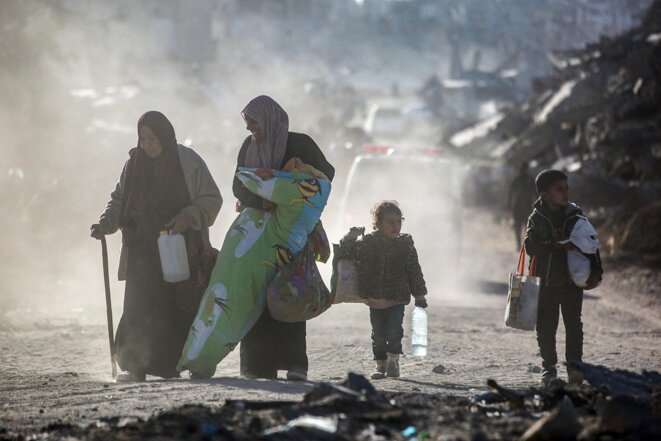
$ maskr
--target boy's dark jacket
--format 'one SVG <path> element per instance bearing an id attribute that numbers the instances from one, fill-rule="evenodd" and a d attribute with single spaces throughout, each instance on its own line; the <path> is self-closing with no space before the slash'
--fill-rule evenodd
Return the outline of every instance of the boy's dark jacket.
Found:
<path id="1" fill-rule="evenodd" d="M 338 258 L 356 260 L 358 267 L 358 275 L 360 294 L 366 298 L 399 301 L 409 304 L 411 296 L 422 297 L 427 294 L 427 290 L 412 237 L 407 234 L 401 234 L 394 239 L 390 239 L 377 232 L 365 234 L 362 240 L 343 239 L 340 244 Z"/>
<path id="2" fill-rule="evenodd" d="M 579 217 L 584 217 L 579 206 L 570 202 L 565 208 L 564 213 L 551 211 L 540 198 L 535 202 L 533 211 L 528 220 L 525 243 L 526 254 L 537 257 L 535 276 L 541 277 L 542 286 L 562 287 L 575 286 L 570 278 L 567 262 L 567 251 L 556 243 L 568 238 Z M 600 281 L 603 271 L 598 250 L 595 254 L 586 255 L 590 260 L 593 274 L 597 275 Z M 554 238 L 554 228 L 556 233 Z"/>

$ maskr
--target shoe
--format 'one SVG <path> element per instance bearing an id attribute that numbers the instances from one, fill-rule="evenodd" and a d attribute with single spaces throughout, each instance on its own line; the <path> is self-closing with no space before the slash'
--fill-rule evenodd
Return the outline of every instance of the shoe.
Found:
<path id="1" fill-rule="evenodd" d="M 297 368 L 293 368 L 289 370 L 288 371 L 286 375 L 287 380 L 292 381 L 307 381 L 307 371 L 302 369 Z"/>
<path id="2" fill-rule="evenodd" d="M 544 386 L 546 386 L 550 385 L 553 381 L 557 379 L 557 371 L 556 366 L 548 368 L 544 368 L 542 371 L 541 377 L 541 381 Z"/>
<path id="3" fill-rule="evenodd" d="M 399 354 L 387 353 L 386 372 L 386 377 L 400 377 L 399 360 Z"/>
<path id="4" fill-rule="evenodd" d="M 568 363 L 567 366 L 568 383 L 571 384 L 578 385 L 582 384 L 585 379 L 585 377 L 583 373 L 580 365 L 575 363 Z"/>
<path id="5" fill-rule="evenodd" d="M 240 366 L 240 375 L 245 378 L 250 379 L 264 379 L 273 380 L 277 379 L 277 371 L 274 366 L 267 367 L 262 367 L 254 366 L 250 368 L 245 366 Z"/>
<path id="6" fill-rule="evenodd" d="M 243 371 L 242 373 L 241 371 L 241 376 L 248 379 L 259 379 L 276 380 L 277 378 L 277 372 L 275 373 L 268 374 L 262 373 L 258 373 L 247 371 Z"/>
<path id="7" fill-rule="evenodd" d="M 134 372 L 123 372 L 118 374 L 114 381 L 120 383 L 143 382 L 146 380 L 146 374 L 142 373 Z"/>
<path id="8" fill-rule="evenodd" d="M 385 378 L 386 374 L 386 368 L 387 360 L 376 360 L 376 369 L 371 375 L 371 379 L 381 379 Z"/>
<path id="9" fill-rule="evenodd" d="M 199 374 L 192 371 L 191 372 L 190 370 L 189 375 L 190 380 L 202 380 L 209 379 L 210 377 Z"/>

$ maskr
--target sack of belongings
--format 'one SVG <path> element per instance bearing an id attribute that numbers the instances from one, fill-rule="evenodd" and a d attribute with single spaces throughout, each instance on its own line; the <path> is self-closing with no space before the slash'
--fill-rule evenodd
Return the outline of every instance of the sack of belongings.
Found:
<path id="1" fill-rule="evenodd" d="M 321 247 L 315 246 L 320 241 L 314 238 L 320 234 L 315 233 L 320 229 L 324 239 L 326 237 L 319 222 L 310 237 L 306 246 L 293 260 L 290 264 L 282 268 L 268 286 L 266 298 L 268 309 L 275 320 L 286 322 L 299 322 L 311 319 L 328 309 L 332 303 L 332 297 L 321 276 L 317 267 L 316 260 L 326 261 L 330 252 L 327 242 Z M 319 248 L 328 248 L 328 253 L 323 252 L 320 254 L 314 250 Z"/>
<path id="2" fill-rule="evenodd" d="M 561 242 L 564 243 L 570 241 L 575 245 L 576 249 L 568 251 L 567 259 L 568 263 L 569 273 L 572 280 L 578 287 L 585 288 L 592 270 L 591 262 L 588 256 L 596 253 L 599 246 L 598 236 L 596 230 L 585 216 L 579 216 L 578 220 L 575 224 L 571 232 L 568 240 Z"/>

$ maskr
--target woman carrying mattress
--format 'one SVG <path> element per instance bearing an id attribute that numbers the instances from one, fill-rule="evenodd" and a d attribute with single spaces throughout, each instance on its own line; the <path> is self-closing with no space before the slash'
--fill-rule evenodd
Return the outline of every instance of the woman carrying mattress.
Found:
<path id="1" fill-rule="evenodd" d="M 238 154 L 237 167 L 260 167 L 280 170 L 292 158 L 300 158 L 302 162 L 309 165 L 322 172 L 332 181 L 335 171 L 333 166 L 328 162 L 318 146 L 308 135 L 289 131 L 289 122 L 287 114 L 278 103 L 268 96 L 258 96 L 249 102 L 242 112 L 246 127 L 251 133 L 244 141 Z M 266 307 L 257 322 L 241 343 L 240 352 L 241 374 L 248 377 L 261 378 L 276 378 L 278 369 L 287 370 L 287 380 L 307 380 L 308 359 L 306 352 L 306 322 L 290 323 L 280 322 L 273 319 Z M 235 177 L 233 185 L 233 193 L 238 199 L 237 212 L 248 206 L 269 211 L 274 205 L 246 189 L 239 179 Z"/>

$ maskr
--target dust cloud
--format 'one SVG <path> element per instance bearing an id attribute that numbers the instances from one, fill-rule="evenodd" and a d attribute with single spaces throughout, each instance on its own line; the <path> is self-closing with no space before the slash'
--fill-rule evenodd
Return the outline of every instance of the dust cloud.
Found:
<path id="1" fill-rule="evenodd" d="M 335 136 L 338 127 L 361 126 L 373 98 L 401 92 L 402 97 L 411 96 L 432 73 L 451 74 L 451 33 L 428 33 L 422 41 L 410 39 L 411 21 L 399 26 L 379 11 L 387 6 L 370 6 L 382 15 L 370 19 L 360 2 L 291 2 L 223 1 L 179 2 L 0 0 L 0 95 L 0 133 L 3 139 L 0 158 L 0 201 L 5 222 L 0 237 L 0 311 L 16 316 L 65 313 L 84 323 L 105 321 L 101 244 L 89 237 L 89 226 L 98 220 L 131 149 L 137 142 L 136 121 L 147 110 L 160 110 L 173 122 L 179 142 L 191 146 L 205 159 L 226 201 L 211 232 L 212 243 L 218 247 L 235 216 L 231 182 L 238 149 L 247 134 L 239 112 L 252 97 L 262 94 L 271 95 L 290 115 L 290 130 L 311 134 L 338 169 L 333 194 L 323 218 L 332 242 L 338 241 L 352 223 L 369 227 L 369 208 L 379 199 L 399 199 L 407 220 L 402 231 L 413 233 L 433 295 L 446 295 L 440 284 L 454 271 L 465 235 L 461 236 L 462 207 L 457 178 L 430 174 L 431 184 L 416 178 L 410 168 L 384 168 L 360 177 L 358 187 L 345 186 L 352 161 L 341 155 L 345 139 Z M 116 318 L 121 310 L 124 285 L 116 280 L 121 234 L 109 237 L 110 280 Z M 503 60 L 497 49 L 465 45 L 466 57 L 493 65 Z M 361 200 L 361 218 L 347 219 L 346 206 Z M 329 281 L 330 264 L 321 269 Z M 436 11 L 427 11 L 429 24 L 433 14 L 444 15 Z M 460 175 L 463 164 L 455 165 Z"/>
<path id="2" fill-rule="evenodd" d="M 104 321 L 103 281 L 100 243 L 89 237 L 89 226 L 98 219 L 120 174 L 129 149 L 137 142 L 135 123 L 143 112 L 153 109 L 161 111 L 172 120 L 179 141 L 195 148 L 207 162 L 226 201 L 212 232 L 213 245 L 219 246 L 234 216 L 231 180 L 238 148 L 247 134 L 239 113 L 248 100 L 259 94 L 272 95 L 290 114 L 291 130 L 310 132 L 317 120 L 330 108 L 329 97 L 311 89 L 330 78 L 342 81 L 332 60 L 295 50 L 301 43 L 296 21 L 265 21 L 263 17 L 246 13 L 228 29 L 210 29 L 219 25 L 224 12 L 211 3 L 193 8 L 155 2 L 113 2 L 23 2 L 3 0 L 0 21 L 3 53 L 2 104 L 0 108 L 0 130 L 5 141 L 2 148 L 2 205 L 6 221 L 1 236 L 2 269 L 0 291 L 0 308 L 11 315 L 69 312 L 82 319 Z M 116 314 L 120 311 L 124 285 L 116 281 L 120 234 L 109 237 L 111 288 Z M 215 44 L 198 47 L 188 38 L 195 29 Z"/>

